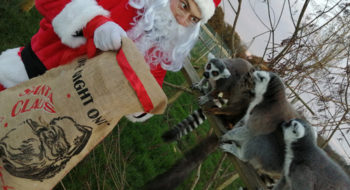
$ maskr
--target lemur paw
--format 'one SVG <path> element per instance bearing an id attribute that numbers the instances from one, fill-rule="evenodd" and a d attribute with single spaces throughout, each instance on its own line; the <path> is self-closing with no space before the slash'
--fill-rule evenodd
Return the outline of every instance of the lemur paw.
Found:
<path id="1" fill-rule="evenodd" d="M 226 144 L 222 144 L 219 146 L 222 151 L 226 152 L 230 152 L 230 146 L 232 145 L 228 144 L 224 143 Z"/>
<path id="2" fill-rule="evenodd" d="M 231 130 L 229 131 L 223 135 L 221 136 L 220 141 L 221 142 L 223 143 L 226 142 L 232 141 L 232 138 L 230 132 L 233 130 Z"/>
<path id="3" fill-rule="evenodd" d="M 232 143 L 234 144 L 225 143 L 220 145 L 220 149 L 225 152 L 231 153 L 232 154 L 237 155 L 238 151 L 238 146 L 237 148 L 236 144 Z"/>
<path id="4" fill-rule="evenodd" d="M 228 99 L 225 99 L 221 97 L 220 97 L 213 99 L 213 102 L 216 107 L 221 108 L 227 105 L 228 101 Z"/>
<path id="5" fill-rule="evenodd" d="M 199 82 L 196 82 L 192 84 L 190 88 L 193 90 L 199 90 L 200 91 L 201 90 L 201 86 Z"/>
<path id="6" fill-rule="evenodd" d="M 234 128 L 230 130 L 223 135 L 221 136 L 220 141 L 223 142 L 232 142 L 239 139 L 238 136 L 239 138 L 239 133 L 240 129 L 239 131 L 235 126 Z"/>
<path id="7" fill-rule="evenodd" d="M 214 105 L 218 107 L 218 108 L 222 108 L 223 106 L 223 104 L 221 103 L 219 99 L 213 99 L 213 101 Z"/>
<path id="8" fill-rule="evenodd" d="M 208 96 L 200 96 L 198 101 L 199 103 L 199 105 L 204 105 L 206 103 L 210 100 Z"/>

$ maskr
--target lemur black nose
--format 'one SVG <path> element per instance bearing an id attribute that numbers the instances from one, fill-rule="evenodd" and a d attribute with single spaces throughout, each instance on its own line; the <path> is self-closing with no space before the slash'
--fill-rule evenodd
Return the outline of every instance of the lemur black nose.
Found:
<path id="1" fill-rule="evenodd" d="M 289 127 L 291 125 L 292 121 L 293 120 L 288 121 L 286 123 L 286 120 L 283 124 L 284 127 Z"/>
<path id="2" fill-rule="evenodd" d="M 257 77 L 261 80 L 263 80 L 263 77 L 259 71 L 257 74 Z"/>
<path id="3" fill-rule="evenodd" d="M 209 78 L 209 72 L 204 72 L 203 75 L 205 78 Z"/>

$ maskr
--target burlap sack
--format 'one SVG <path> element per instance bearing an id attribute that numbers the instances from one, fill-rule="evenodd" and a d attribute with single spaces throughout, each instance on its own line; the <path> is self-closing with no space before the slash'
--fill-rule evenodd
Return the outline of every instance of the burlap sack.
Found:
<path id="1" fill-rule="evenodd" d="M 49 71 L 42 76 L 38 77 L 12 88 L 6 90 L 0 93 L 0 186 L 10 189 L 23 190 L 30 190 L 51 189 L 80 161 L 102 140 L 111 132 L 123 115 L 145 111 L 130 83 L 125 77 L 116 60 L 116 54 L 112 52 L 106 52 L 92 59 L 80 58 L 67 65 Z M 147 93 L 142 95 L 143 97 L 148 95 L 153 104 L 153 108 L 150 112 L 156 114 L 163 113 L 166 106 L 167 100 L 165 95 L 151 74 L 148 67 L 132 42 L 124 38 L 122 49 L 127 59 L 142 83 Z"/>

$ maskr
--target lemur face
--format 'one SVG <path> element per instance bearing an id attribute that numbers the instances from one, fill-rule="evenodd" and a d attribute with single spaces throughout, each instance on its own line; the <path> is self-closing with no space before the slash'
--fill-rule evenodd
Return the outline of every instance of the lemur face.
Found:
<path id="1" fill-rule="evenodd" d="M 270 76 L 269 72 L 263 71 L 254 71 L 253 74 L 254 85 L 255 85 L 254 89 L 254 93 L 257 95 L 263 95 L 265 93 L 269 83 L 271 77 Z"/>
<path id="2" fill-rule="evenodd" d="M 225 65 L 223 61 L 219 59 L 213 58 L 214 59 L 210 59 L 208 63 L 205 66 L 205 70 L 203 74 L 205 78 L 210 79 L 215 81 L 223 78 L 227 78 L 231 76 L 230 72 L 228 70 Z"/>
<path id="3" fill-rule="evenodd" d="M 299 121 L 295 119 L 293 119 L 288 122 L 283 124 L 282 125 L 284 135 L 284 139 L 289 142 L 294 142 L 303 137 L 304 137 L 305 133 L 305 126 Z"/>

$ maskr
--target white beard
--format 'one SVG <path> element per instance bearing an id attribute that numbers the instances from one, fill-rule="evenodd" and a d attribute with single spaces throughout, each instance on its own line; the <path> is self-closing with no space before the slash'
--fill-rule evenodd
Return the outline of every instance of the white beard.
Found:
<path id="1" fill-rule="evenodd" d="M 146 62 L 150 65 L 151 69 L 156 67 L 160 63 L 163 69 L 174 71 L 181 69 L 184 58 L 188 55 L 196 40 L 199 32 L 199 24 L 189 27 L 185 27 L 177 23 L 170 9 L 169 1 L 164 1 L 153 6 L 145 7 L 145 11 L 139 11 L 139 15 L 140 19 L 136 21 L 135 26 L 127 32 L 128 37 L 132 39 L 141 53 L 145 56 Z"/>

